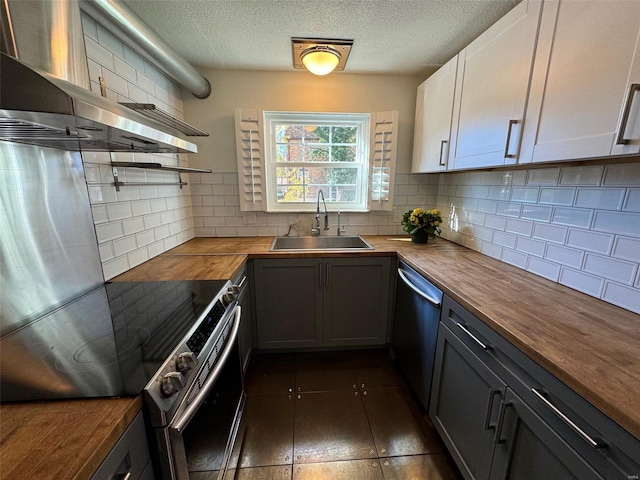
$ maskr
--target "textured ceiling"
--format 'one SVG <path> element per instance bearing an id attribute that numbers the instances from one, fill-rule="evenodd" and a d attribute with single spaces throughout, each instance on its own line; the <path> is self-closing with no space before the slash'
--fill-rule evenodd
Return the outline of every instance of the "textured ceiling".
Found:
<path id="1" fill-rule="evenodd" d="M 343 38 L 355 40 L 345 71 L 349 73 L 387 73 L 420 74 L 433 71 L 436 66 L 442 65 L 521 0 L 150 0 L 121 0 L 143 19 L 179 53 L 196 66 L 225 69 L 292 70 L 291 37 Z"/>

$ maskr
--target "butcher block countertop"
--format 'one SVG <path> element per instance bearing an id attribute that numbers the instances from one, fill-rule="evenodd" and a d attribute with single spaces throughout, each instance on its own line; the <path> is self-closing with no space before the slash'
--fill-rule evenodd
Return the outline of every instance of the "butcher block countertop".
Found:
<path id="1" fill-rule="evenodd" d="M 496 331 L 640 440 L 640 316 L 442 239 L 437 239 L 426 245 L 411 244 L 406 237 L 362 236 L 375 250 L 346 251 L 269 252 L 274 237 L 227 238 L 195 238 L 117 277 L 113 281 L 131 281 L 189 279 L 212 280 L 233 278 L 249 258 L 290 258 L 322 256 L 398 256 L 440 287 L 444 292 Z M 61 479 L 89 479 L 141 407 L 141 398 L 122 398 L 1 405 L 0 414 L 0 478 Z"/>
<path id="2" fill-rule="evenodd" d="M 46 479 L 89 479 L 97 469 L 140 410 L 143 402 L 140 397 L 72 400 L 10 404 L 3 404 L 0 413 L 0 477 L 4 479 L 27 479 L 31 480 Z"/>
<path id="3" fill-rule="evenodd" d="M 250 258 L 280 258 L 347 255 L 352 256 L 395 255 L 412 266 L 456 301 L 640 440 L 640 315 L 620 308 L 443 239 L 437 239 L 426 245 L 411 244 L 407 237 L 362 236 L 375 250 L 343 251 L 269 252 L 273 237 L 229 238 L 196 238 L 165 253 L 161 258 L 183 255 L 191 260 L 194 256 L 206 254 L 246 254 Z"/>

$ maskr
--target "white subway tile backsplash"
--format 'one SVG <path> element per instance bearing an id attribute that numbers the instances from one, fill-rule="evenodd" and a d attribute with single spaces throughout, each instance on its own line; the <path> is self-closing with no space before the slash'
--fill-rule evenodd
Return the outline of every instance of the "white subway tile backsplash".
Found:
<path id="1" fill-rule="evenodd" d="M 619 188 L 578 188 L 575 203 L 575 207 L 593 208 L 615 210 L 621 209 L 625 193 L 625 189 Z"/>
<path id="2" fill-rule="evenodd" d="M 491 215 L 485 215 L 484 225 L 489 228 L 496 230 L 505 230 L 507 218 L 503 216 Z"/>
<path id="3" fill-rule="evenodd" d="M 527 177 L 527 171 L 523 170 L 517 171 L 508 171 L 502 172 L 501 185 L 525 185 Z"/>
<path id="4" fill-rule="evenodd" d="M 509 200 L 511 196 L 511 186 L 506 186 L 500 185 L 498 186 L 490 186 L 488 192 L 488 199 L 499 200 Z"/>
<path id="5" fill-rule="evenodd" d="M 604 292 L 602 298 L 606 301 L 621 307 L 640 314 L 640 289 L 638 289 L 610 282 L 606 282 Z"/>
<path id="6" fill-rule="evenodd" d="M 602 278 L 579 271 L 568 268 L 562 268 L 559 280 L 559 283 L 592 296 L 599 298 L 601 294 L 604 281 Z"/>
<path id="7" fill-rule="evenodd" d="M 523 204 L 521 211 L 521 218 L 531 220 L 544 221 L 548 222 L 551 218 L 552 208 L 547 206 L 532 205 L 528 204 Z"/>
<path id="8" fill-rule="evenodd" d="M 592 217 L 592 210 L 570 208 L 556 207 L 553 212 L 552 223 L 557 224 L 571 226 L 588 228 L 590 226 Z"/>
<path id="9" fill-rule="evenodd" d="M 542 260 L 534 257 L 530 257 L 528 262 L 527 271 L 531 272 L 548 279 L 553 281 L 557 281 L 559 277 L 560 273 L 560 266 L 554 263 Z"/>
<path id="10" fill-rule="evenodd" d="M 493 243 L 513 249 L 515 248 L 516 242 L 516 235 L 499 231 L 494 231 L 493 236 Z"/>
<path id="11" fill-rule="evenodd" d="M 156 227 L 160 226 L 162 224 L 160 214 L 158 213 L 154 213 L 156 214 L 151 214 L 143 216 L 145 229 L 153 229 Z"/>
<path id="12" fill-rule="evenodd" d="M 633 189 L 628 189 L 627 198 L 623 210 L 631 212 L 640 212 L 640 188 L 635 188 Z"/>
<path id="13" fill-rule="evenodd" d="M 508 232 L 514 233 L 527 236 L 531 235 L 533 231 L 533 225 L 534 225 L 532 221 L 521 220 L 513 218 L 507 218 L 505 230 Z"/>
<path id="14" fill-rule="evenodd" d="M 501 260 L 506 263 L 513 265 L 522 269 L 526 269 L 526 267 L 528 260 L 528 255 L 512 250 L 508 248 L 503 248 L 502 251 Z"/>
<path id="15" fill-rule="evenodd" d="M 112 71 L 115 69 L 114 62 L 114 57 L 113 53 L 101 45 L 90 37 L 85 36 L 85 46 L 88 59 L 94 60 L 98 64 Z"/>
<path id="16" fill-rule="evenodd" d="M 545 186 L 549 185 L 554 186 L 558 184 L 560 173 L 560 168 L 545 168 L 543 169 L 534 169 L 530 170 L 527 181 L 527 185 Z"/>
<path id="17" fill-rule="evenodd" d="M 583 270 L 596 275 L 622 283 L 631 284 L 634 282 L 637 269 L 637 264 L 590 253 L 586 255 Z"/>
<path id="18" fill-rule="evenodd" d="M 576 189 L 567 187 L 555 187 L 551 188 L 540 188 L 540 194 L 539 203 L 543 204 L 564 205 L 569 206 L 573 204 Z"/>
<path id="19" fill-rule="evenodd" d="M 122 203 L 117 203 L 107 204 L 107 209 L 109 220 L 112 221 L 128 218 L 132 216 L 132 211 L 131 204 L 127 202 Z"/>
<path id="20" fill-rule="evenodd" d="M 98 224 L 108 222 L 109 220 L 107 213 L 106 205 L 94 205 L 91 207 L 94 224 Z"/>
<path id="21" fill-rule="evenodd" d="M 114 251 L 116 257 L 121 256 L 136 249 L 138 246 L 136 242 L 135 236 L 127 236 L 129 237 L 124 237 L 113 241 Z"/>
<path id="22" fill-rule="evenodd" d="M 606 167 L 603 184 L 606 185 L 622 186 L 635 185 L 640 185 L 640 162 L 629 163 L 610 165 Z"/>
<path id="23" fill-rule="evenodd" d="M 149 230 L 146 230 L 139 233 L 135 236 L 137 244 L 140 247 L 149 245 L 155 242 L 155 236 L 153 231 Z"/>
<path id="24" fill-rule="evenodd" d="M 539 188 L 521 187 L 512 187 L 511 202 L 524 202 L 533 203 L 537 202 L 539 192 Z"/>
<path id="25" fill-rule="evenodd" d="M 497 203 L 496 214 L 503 215 L 511 217 L 520 217 L 521 205 L 520 203 L 499 202 Z"/>
<path id="26" fill-rule="evenodd" d="M 543 257 L 545 249 L 545 243 L 541 241 L 531 239 L 524 237 L 517 237 L 516 244 L 516 250 L 525 253 L 538 256 L 539 257 Z"/>
<path id="27" fill-rule="evenodd" d="M 640 239 L 636 238 L 622 237 L 617 237 L 615 240 L 612 255 L 614 257 L 640 263 Z"/>
<path id="28" fill-rule="evenodd" d="M 122 222 L 118 221 L 97 225 L 96 226 L 96 232 L 98 243 L 101 243 L 116 239 L 124 236 Z"/>
<path id="29" fill-rule="evenodd" d="M 581 268 L 584 256 L 584 252 L 579 250 L 552 244 L 548 244 L 544 258 L 555 263 L 565 265 L 579 269 Z"/>
<path id="30" fill-rule="evenodd" d="M 536 238 L 551 242 L 564 243 L 567 233 L 568 229 L 566 227 L 562 227 L 553 225 L 539 223 L 535 223 L 532 236 Z"/>
<path id="31" fill-rule="evenodd" d="M 130 267 L 127 256 L 123 256 L 102 263 L 105 280 L 109 280 L 114 277 L 130 269 Z"/>
<path id="32" fill-rule="evenodd" d="M 604 167 L 602 166 L 585 166 L 581 167 L 568 167 L 562 168 L 560 185 L 600 185 L 602 179 Z"/>
<path id="33" fill-rule="evenodd" d="M 599 231 L 603 231 L 609 233 L 626 235 L 640 237 L 640 214 L 628 213 L 623 213 L 608 211 L 596 211 L 594 220 L 593 229 Z"/>
<path id="34" fill-rule="evenodd" d="M 578 248 L 582 250 L 605 254 L 606 254 L 610 251 L 613 244 L 614 236 L 585 230 L 570 229 L 568 235 L 566 245 Z"/>
<path id="35" fill-rule="evenodd" d="M 496 259 L 500 259 L 502 252 L 502 247 L 489 242 L 482 242 L 480 250 L 483 254 L 491 257 Z"/>
<path id="36" fill-rule="evenodd" d="M 122 221 L 124 234 L 129 235 L 136 233 L 141 232 L 145 229 L 144 221 L 142 217 L 133 217 L 135 218 L 126 219 Z"/>

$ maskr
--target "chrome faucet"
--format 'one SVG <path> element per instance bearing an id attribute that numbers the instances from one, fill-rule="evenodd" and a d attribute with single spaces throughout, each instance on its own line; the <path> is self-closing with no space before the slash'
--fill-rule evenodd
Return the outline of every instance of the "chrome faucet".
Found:
<path id="1" fill-rule="evenodd" d="M 324 230 L 327 231 L 329 230 L 329 225 L 328 212 L 325 200 L 324 195 L 321 189 L 318 192 L 317 200 L 316 221 L 316 225 L 311 232 L 313 236 L 320 236 L 321 232 L 320 227 L 320 218 L 321 212 L 324 216 Z M 324 208 L 323 212 L 320 211 L 320 199 L 322 196 L 322 201 Z"/>

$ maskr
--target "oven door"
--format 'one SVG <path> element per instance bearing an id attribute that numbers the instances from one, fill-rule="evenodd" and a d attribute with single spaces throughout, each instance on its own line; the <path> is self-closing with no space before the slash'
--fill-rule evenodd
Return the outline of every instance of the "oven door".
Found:
<path id="1" fill-rule="evenodd" d="M 187 407 L 179 410 L 176 416 L 166 428 L 156 429 L 160 468 L 163 479 L 189 479 L 189 472 L 205 472 L 213 478 L 222 478 L 226 469 L 241 419 L 245 400 L 243 385 L 238 335 L 241 319 L 241 307 L 236 305 L 230 324 L 230 330 L 220 354 L 201 387 L 197 395 L 193 397 Z"/>

